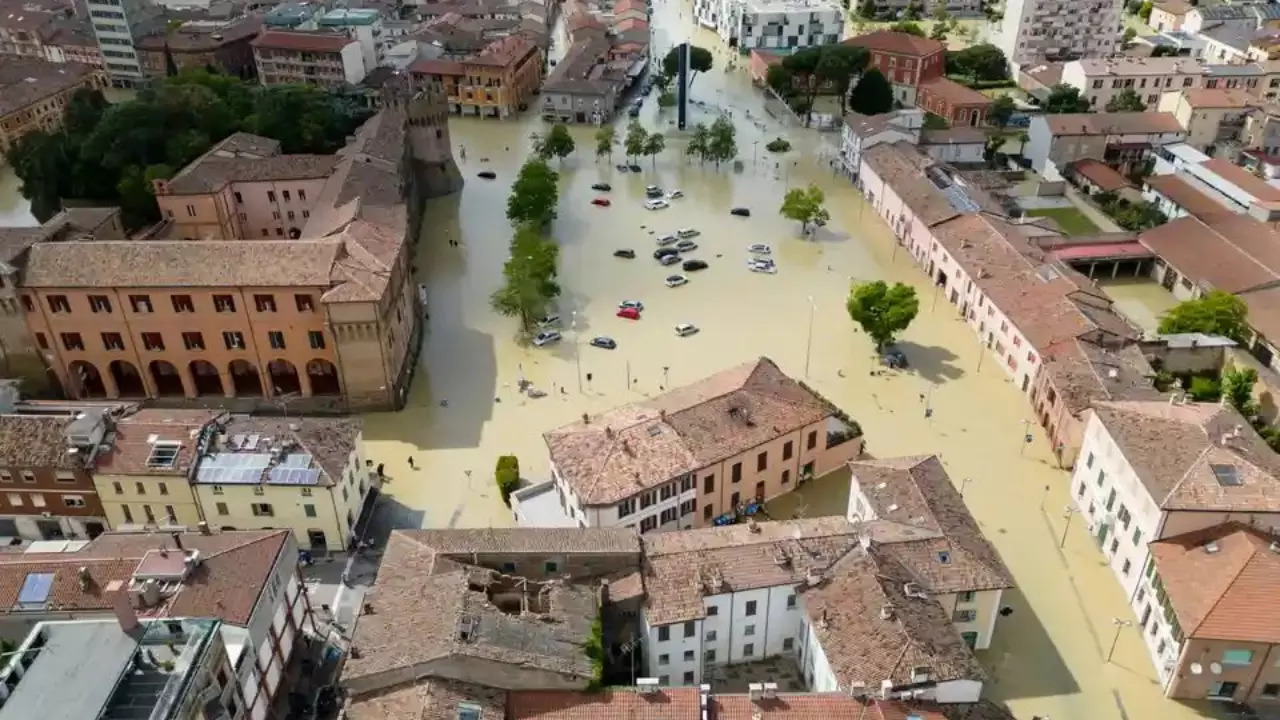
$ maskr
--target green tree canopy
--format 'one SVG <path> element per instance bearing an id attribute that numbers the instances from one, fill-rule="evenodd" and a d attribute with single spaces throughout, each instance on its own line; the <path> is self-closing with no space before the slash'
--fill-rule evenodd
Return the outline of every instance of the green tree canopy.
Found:
<path id="1" fill-rule="evenodd" d="M 1221 378 L 1221 387 L 1223 398 L 1244 417 L 1251 420 L 1258 415 L 1260 408 L 1253 395 L 1253 388 L 1258 379 L 1258 373 L 1254 368 L 1230 368 L 1223 371 Z"/>
<path id="2" fill-rule="evenodd" d="M 503 285 L 491 295 L 490 302 L 492 308 L 502 316 L 519 318 L 523 330 L 527 332 L 533 328 L 537 320 L 545 315 L 555 297 L 560 294 L 560 289 L 555 280 L 558 257 L 558 246 L 554 240 L 544 237 L 535 225 L 520 225 L 516 230 L 511 243 L 511 255 L 503 267 Z"/>
<path id="3" fill-rule="evenodd" d="M 120 205 L 125 229 L 135 230 L 159 220 L 159 211 L 147 180 L 168 177 L 234 132 L 245 131 L 276 139 L 285 153 L 334 153 L 370 114 L 360 98 L 303 86 L 258 86 L 233 77 L 203 70 L 186 70 L 141 89 L 132 100 L 109 105 L 99 91 L 78 91 L 66 106 L 62 129 L 52 133 L 30 133 L 11 147 L 5 157 L 22 181 L 22 193 L 32 201 L 33 214 L 43 222 L 61 209 L 61 198 Z"/>
<path id="4" fill-rule="evenodd" d="M 824 222 L 829 219 L 829 212 L 824 208 L 825 194 L 817 185 L 810 185 L 804 188 L 793 188 L 787 191 L 779 212 L 782 216 L 801 223 L 802 231 L 808 231 L 810 223 L 819 222 Z"/>
<path id="5" fill-rule="evenodd" d="M 1049 95 L 1044 104 L 1044 112 L 1048 114 L 1081 113 L 1089 112 L 1090 106 L 1088 99 L 1081 97 L 1079 89 L 1073 86 L 1064 84 L 1059 84 L 1051 87 Z"/>
<path id="6" fill-rule="evenodd" d="M 893 109 L 893 93 L 890 84 L 881 72 L 873 67 L 864 72 L 850 95 L 849 104 L 849 109 L 864 115 L 874 115 L 888 112 Z"/>
<path id="7" fill-rule="evenodd" d="M 507 217 L 513 225 L 518 227 L 528 225 L 540 230 L 548 226 L 556 217 L 556 206 L 558 202 L 558 175 L 541 156 L 535 156 L 528 159 L 521 168 L 513 185 L 507 207 Z"/>
<path id="8" fill-rule="evenodd" d="M 909 326 L 918 313 L 919 305 L 914 287 L 899 283 L 890 286 L 881 281 L 853 285 L 847 304 L 847 310 L 852 320 L 858 323 L 873 341 L 878 352 Z"/>
<path id="9" fill-rule="evenodd" d="M 994 99 L 989 113 L 989 117 L 992 123 L 1001 128 L 1005 127 L 1009 122 L 1013 113 L 1017 109 L 1014 100 L 1008 96 L 1001 96 Z"/>
<path id="10" fill-rule="evenodd" d="M 1196 299 L 1185 301 L 1170 309 L 1161 319 L 1158 330 L 1162 334 L 1185 333 L 1202 333 L 1227 337 L 1243 345 L 1251 338 L 1252 333 L 1247 323 L 1248 307 L 1242 299 L 1225 291 L 1213 290 Z"/>
<path id="11" fill-rule="evenodd" d="M 862 0 L 858 6 L 858 15 L 865 19 L 874 19 L 878 11 L 876 0 Z"/>
<path id="12" fill-rule="evenodd" d="M 888 29 L 892 31 L 909 34 L 921 37 L 926 37 L 926 33 L 920 24 L 911 20 L 905 20 L 892 24 Z M 920 17 L 916 14 L 916 18 Z"/>
<path id="13" fill-rule="evenodd" d="M 709 130 L 708 143 L 708 158 L 714 162 L 718 168 L 721 163 L 731 161 L 737 157 L 738 151 L 736 143 L 736 128 L 728 118 L 722 115 L 715 120 Z"/>
<path id="14" fill-rule="evenodd" d="M 642 150 L 642 154 L 652 158 L 653 167 L 656 169 L 656 156 L 664 151 L 666 146 L 665 137 L 659 133 L 652 133 L 647 135 Z"/>
<path id="15" fill-rule="evenodd" d="M 713 66 L 714 56 L 708 49 L 691 45 L 689 49 L 690 56 L 689 61 L 689 83 L 691 86 L 698 73 L 710 71 Z M 663 59 L 662 64 L 662 73 L 669 78 L 676 78 L 678 74 L 679 62 L 678 45 L 671 49 Z"/>
<path id="16" fill-rule="evenodd" d="M 1146 108 L 1139 95 L 1132 88 L 1126 88 L 1116 95 L 1106 104 L 1105 108 L 1106 112 L 1143 112 Z"/>
<path id="17" fill-rule="evenodd" d="M 541 140 L 537 149 L 538 153 L 545 158 L 555 157 L 562 161 L 566 157 L 574 152 L 576 144 L 566 125 L 557 122 Z"/>
<path id="18" fill-rule="evenodd" d="M 832 44 L 803 49 L 784 57 L 781 63 L 770 68 L 765 80 L 780 96 L 789 97 L 801 92 L 804 99 L 800 104 L 806 108 L 811 107 L 816 96 L 825 89 L 841 99 L 841 113 L 854 76 L 865 68 L 869 61 L 869 54 L 867 49 L 839 44 Z M 797 87 L 796 78 L 801 80 L 801 87 Z"/>
<path id="19" fill-rule="evenodd" d="M 596 157 L 607 156 L 611 157 L 613 146 L 616 141 L 616 132 L 612 126 L 606 125 L 597 129 L 594 136 L 596 144 Z"/>
<path id="20" fill-rule="evenodd" d="M 948 54 L 948 71 L 971 77 L 977 80 L 992 82 L 1009 79 L 1009 64 L 1002 50 L 993 44 L 985 43 L 971 46 Z"/>
<path id="21" fill-rule="evenodd" d="M 1149 22 L 1154 6 L 1154 2 L 1151 0 L 1146 0 L 1142 2 L 1137 13 L 1144 22 Z"/>
<path id="22" fill-rule="evenodd" d="M 686 154 L 698 158 L 700 165 L 710 158 L 711 137 L 710 128 L 704 123 L 696 123 L 686 147 Z"/>
<path id="23" fill-rule="evenodd" d="M 648 134 L 642 125 L 636 120 L 632 120 L 628 125 L 624 140 L 624 146 L 626 154 L 628 158 L 635 158 L 644 155 L 644 149 Z"/>

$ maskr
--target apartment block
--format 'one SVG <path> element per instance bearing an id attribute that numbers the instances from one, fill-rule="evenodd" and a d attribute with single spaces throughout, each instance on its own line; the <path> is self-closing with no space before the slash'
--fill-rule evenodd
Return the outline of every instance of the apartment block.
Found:
<path id="1" fill-rule="evenodd" d="M 282 702 L 300 668 L 303 636 L 319 634 L 298 566 L 298 550 L 291 532 L 281 530 L 214 533 L 205 528 L 199 533 L 106 533 L 89 542 L 44 542 L 0 556 L 0 584 L 5 588 L 0 599 L 0 638 L 22 645 L 48 621 L 66 620 L 71 607 L 77 620 L 140 626 L 131 635 L 149 637 L 152 623 L 159 623 L 156 638 L 167 637 L 159 649 L 146 645 L 143 659 L 169 660 L 155 663 L 163 673 L 185 673 L 184 657 L 194 661 L 202 655 L 188 643 L 198 637 L 212 653 L 214 640 L 226 641 L 224 672 L 187 678 L 191 682 L 215 681 L 231 694 L 216 694 L 227 716 L 247 720 L 274 718 L 276 703 Z M 51 703 L 49 714 L 35 713 L 37 717 L 115 717 L 61 712 L 57 703 L 82 701 L 90 688 L 106 700 L 119 674 L 100 666 L 93 671 L 103 673 L 98 682 L 78 682 L 76 693 L 45 692 L 33 702 Z M 199 716 L 201 711 L 179 703 L 151 706 L 148 717 L 159 708 L 184 709 L 183 713 L 153 716 L 178 719 Z M 77 657 L 94 658 L 98 642 L 77 636 L 73 645 Z M 161 698 L 185 697 L 170 675 L 158 678 L 160 688 L 170 688 Z M 184 618 L 204 619 L 194 628 L 176 628 Z M 201 694 L 205 702 L 215 700 L 215 693 Z M 96 636 L 109 645 L 115 635 Z M 136 684 L 139 690 L 155 687 L 149 682 Z M 208 620 L 221 622 L 208 633 Z M 67 672 L 57 674 L 65 684 Z M 208 706 L 219 717 L 219 707 Z M 6 702 L 0 714 L 10 712 Z"/>
<path id="2" fill-rule="evenodd" d="M 406 720 L 420 715 L 428 692 L 434 710 L 487 713 L 500 718 L 527 700 L 532 710 L 540 697 L 558 701 L 536 714 L 513 717 L 550 717 L 589 682 L 590 668 L 579 648 L 594 625 L 609 651 L 606 664 L 637 663 L 636 691 L 604 690 L 591 701 L 598 712 L 628 707 L 609 698 L 671 692 L 672 686 L 698 686 L 705 673 L 746 660 L 784 658 L 798 664 L 815 702 L 804 707 L 816 710 L 837 693 L 855 703 L 977 703 L 985 675 L 944 609 L 905 567 L 843 518 L 829 517 L 698 529 L 637 537 L 633 530 L 595 528 L 538 528 L 394 531 L 388 544 L 377 583 L 366 598 L 372 608 L 355 628 L 353 642 L 362 652 L 349 659 L 343 679 L 351 720 Z M 752 680 L 753 701 L 778 688 Z M 675 707 L 664 707 L 665 716 L 684 719 Z"/>
<path id="3" fill-rule="evenodd" d="M 113 87 L 135 88 L 147 78 L 136 43 L 160 24 L 164 23 L 162 7 L 144 0 L 86 0 L 85 4 L 103 60 L 103 66 Z"/>
<path id="4" fill-rule="evenodd" d="M 102 71 L 91 66 L 72 63 L 53 63 L 45 60 L 5 56 L 0 63 L 0 153 L 5 152 L 27 133 L 35 131 L 52 132 L 61 127 L 65 106 L 75 92 L 81 89 L 97 89 L 105 86 L 107 81 Z"/>
<path id="5" fill-rule="evenodd" d="M 0 55 L 16 56 L 58 63 L 68 62 L 99 67 L 104 63 L 90 23 L 83 17 L 70 17 L 54 3 L 40 4 L 15 0 L 4 0 L 0 5 Z"/>
<path id="6" fill-rule="evenodd" d="M 92 479 L 94 465 L 114 423 L 115 407 L 50 407 L 42 413 L 0 415 L 0 455 L 3 459 L 0 478 L 0 537 L 31 540 L 96 537 L 107 529 L 105 514 Z"/>
<path id="7" fill-rule="evenodd" d="M 784 374 L 772 360 L 760 358 L 642 402 L 621 407 L 545 433 L 557 503 L 544 511 L 514 509 L 530 525 L 543 525 L 534 516 L 559 513 L 583 527 L 637 527 L 641 533 L 734 523 L 771 498 L 792 491 L 804 483 L 838 469 L 861 453 L 861 429 L 814 391 Z"/>
<path id="8" fill-rule="evenodd" d="M 1242 90 L 1234 90 L 1201 88 L 1166 92 L 1161 95 L 1159 102 L 1153 109 L 1172 114 L 1187 131 L 1186 143 L 1199 150 L 1213 155 L 1217 149 L 1228 149 L 1239 143 L 1249 117 L 1263 102 L 1260 98 Z"/>
<path id="9" fill-rule="evenodd" d="M 1115 311 L 1111 299 L 1089 279 L 1036 245 L 1007 217 L 993 197 L 952 170 L 925 157 L 905 143 L 882 144 L 864 152 L 857 184 L 906 251 L 940 288 L 938 293 L 953 305 L 1011 379 L 1027 395 L 1037 421 L 1047 431 L 1060 463 L 1070 466 L 1081 445 L 1082 414 L 1095 400 L 1159 398 L 1149 380 L 1154 373 L 1136 343 L 1140 334 Z"/>
<path id="10" fill-rule="evenodd" d="M 303 84 L 326 88 L 336 88 L 359 83 L 371 69 L 365 66 L 360 42 L 341 33 L 268 30 L 260 34 L 251 42 L 259 80 L 265 85 L 290 84 Z"/>
<path id="11" fill-rule="evenodd" d="M 362 510 L 377 488 L 378 479 L 364 453 L 360 420 L 352 418 L 294 418 L 286 419 L 233 415 L 206 426 L 199 440 L 199 458 L 194 461 L 190 480 L 203 518 L 210 526 L 223 529 L 291 528 L 304 547 L 317 553 L 344 551 L 358 539 L 355 533 Z"/>
<path id="12" fill-rule="evenodd" d="M 1094 112 L 1102 112 L 1113 99 L 1126 90 L 1131 90 L 1142 100 L 1149 110 L 1155 110 L 1162 93 L 1201 88 L 1205 86 L 1206 76 L 1204 65 L 1193 59 L 1180 57 L 1141 58 L 1114 57 L 1106 59 L 1088 58 L 1063 63 L 1061 83 L 1077 88 L 1082 98 L 1088 99 Z"/>
<path id="13" fill-rule="evenodd" d="M 1274 649 L 1235 644 L 1248 638 L 1228 632 L 1217 634 L 1202 625 L 1208 605 L 1181 595 L 1199 583 L 1194 592 L 1207 595 L 1228 593 L 1238 573 L 1213 570 L 1207 563 L 1230 563 L 1231 554 L 1245 563 L 1257 549 L 1268 562 L 1268 542 L 1253 528 L 1275 528 L 1280 520 L 1280 507 L 1273 501 L 1280 478 L 1280 463 L 1247 421 L 1229 406 L 1173 400 L 1166 402 L 1124 402 L 1096 404 L 1086 425 L 1085 442 L 1071 482 L 1074 511 L 1088 528 L 1140 619 L 1138 629 L 1170 697 L 1219 697 L 1252 702 L 1271 679 L 1259 679 L 1257 688 L 1248 686 L 1233 672 L 1202 672 L 1199 678 L 1187 672 L 1188 663 L 1197 662 L 1206 670 L 1224 646 L 1250 650 L 1260 657 L 1259 667 L 1270 667 L 1275 661 L 1265 659 Z M 1224 667 L 1252 664 L 1247 654 L 1240 660 L 1227 662 Z M 1212 557 L 1220 547 L 1229 548 L 1222 559 Z M 1230 682 L 1226 690 L 1211 683 Z M 1280 576 L 1272 567 L 1270 583 Z M 1256 667 L 1249 677 L 1258 678 Z"/>
<path id="14" fill-rule="evenodd" d="M 1143 166 L 1160 147 L 1183 142 L 1187 132 L 1172 114 L 1159 112 L 1118 112 L 1114 113 L 1096 113 L 1039 115 L 1032 118 L 1028 131 L 1029 138 L 1024 154 L 1036 171 L 1043 172 L 1050 166 L 1061 172 L 1071 163 L 1088 158 L 1099 160 L 1124 174 Z"/>
<path id="15" fill-rule="evenodd" d="M 178 70 L 212 68 L 222 73 L 245 79 L 253 78 L 257 72 L 251 42 L 263 28 L 261 18 L 250 15 L 227 20 L 192 20 L 166 24 L 161 30 L 141 36 L 135 43 L 144 73 L 149 77 L 165 77 L 174 67 Z"/>
<path id="16" fill-rule="evenodd" d="M 1013 587 L 1012 576 L 969 512 L 938 456 L 913 456 L 851 462 L 852 475 L 847 518 L 885 554 L 895 558 L 910 570 L 924 590 L 950 614 L 952 622 L 969 648 L 984 650 L 990 646 L 998 619 L 1003 591 Z"/>
<path id="17" fill-rule="evenodd" d="M 1005 7 L 997 44 L 1016 69 L 1042 62 L 1092 57 L 1107 57 L 1117 53 L 1120 48 L 1122 3 L 1116 0 L 1011 0 Z"/>
<path id="18" fill-rule="evenodd" d="M 37 625 L 0 668 L 6 691 L 0 698 L 0 713 L 12 717 L 99 718 L 113 720 L 146 716 L 154 720 L 179 720 L 202 715 L 237 720 L 248 717 L 243 701 L 245 690 L 232 670 L 231 655 L 238 650 L 222 631 L 222 623 L 216 619 L 178 617 L 141 621 L 125 603 L 118 619 L 54 620 Z M 23 587 L 26 598 L 51 591 L 46 587 Z M 66 683 L 70 677 L 76 678 L 77 692 L 67 692 Z"/>
<path id="19" fill-rule="evenodd" d="M 744 52 L 754 49 L 793 50 L 839 42 L 843 35 L 844 25 L 843 10 L 839 4 L 820 0 L 698 0 L 694 6 L 694 12 L 700 23 L 716 31 L 725 43 Z"/>
<path id="20" fill-rule="evenodd" d="M 108 523 L 113 530 L 124 531 L 196 528 L 204 518 L 189 477 L 199 460 L 201 440 L 207 428 L 224 413 L 218 410 L 190 410 L 146 408 L 126 413 L 114 422 L 112 440 L 97 458 L 92 479 Z"/>
<path id="21" fill-rule="evenodd" d="M 534 42 L 521 32 L 489 43 L 477 52 L 458 60 L 430 59 L 420 60 L 410 65 L 408 69 L 418 82 L 438 84 L 443 89 L 452 112 L 461 115 L 507 118 L 528 108 L 540 87 L 542 70 L 542 51 Z"/>
<path id="22" fill-rule="evenodd" d="M 916 94 L 923 84 L 943 77 L 945 73 L 945 46 L 938 41 L 909 34 L 885 30 L 881 30 L 843 40 L 843 44 L 866 49 L 869 54 L 869 66 L 877 68 L 893 86 L 895 99 L 905 105 L 917 105 Z"/>

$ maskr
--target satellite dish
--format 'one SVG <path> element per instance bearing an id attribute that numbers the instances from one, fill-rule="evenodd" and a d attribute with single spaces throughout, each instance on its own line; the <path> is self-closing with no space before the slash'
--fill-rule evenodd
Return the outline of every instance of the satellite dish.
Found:
<path id="1" fill-rule="evenodd" d="M 1218 662 L 1214 662 L 1210 664 L 1210 670 L 1212 674 L 1217 675 L 1222 674 L 1222 667 Z"/>
<path id="2" fill-rule="evenodd" d="M 1189 667 L 1190 671 L 1193 675 L 1199 675 L 1203 673 L 1203 668 L 1201 664 L 1196 662 L 1192 662 Z"/>

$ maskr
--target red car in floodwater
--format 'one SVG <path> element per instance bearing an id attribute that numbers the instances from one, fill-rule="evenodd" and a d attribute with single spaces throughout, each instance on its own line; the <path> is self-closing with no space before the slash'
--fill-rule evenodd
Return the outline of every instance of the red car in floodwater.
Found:
<path id="1" fill-rule="evenodd" d="M 607 207 L 611 206 L 611 202 L 608 198 L 598 197 L 591 200 L 591 204 L 601 207 Z"/>
<path id="2" fill-rule="evenodd" d="M 641 317 L 641 312 L 637 308 L 631 307 L 623 307 L 618 310 L 617 315 L 619 317 L 634 320 L 639 320 Z"/>

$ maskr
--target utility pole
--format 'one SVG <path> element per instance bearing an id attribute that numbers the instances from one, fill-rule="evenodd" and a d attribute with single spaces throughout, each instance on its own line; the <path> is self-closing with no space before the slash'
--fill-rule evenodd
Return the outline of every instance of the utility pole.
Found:
<path id="1" fill-rule="evenodd" d="M 804 369 L 805 377 L 809 377 L 814 324 L 816 309 L 816 305 L 812 296 L 808 296 L 808 300 L 810 307 L 805 359 Z"/>

